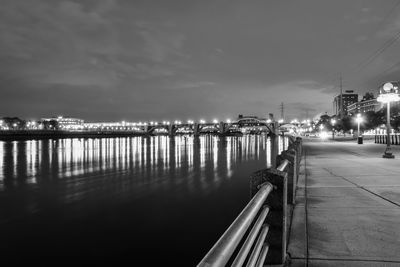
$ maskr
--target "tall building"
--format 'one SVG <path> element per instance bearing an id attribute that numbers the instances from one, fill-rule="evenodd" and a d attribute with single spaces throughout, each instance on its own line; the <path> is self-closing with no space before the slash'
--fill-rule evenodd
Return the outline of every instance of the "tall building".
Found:
<path id="1" fill-rule="evenodd" d="M 347 111 L 349 115 L 352 115 L 360 113 L 360 102 L 356 102 L 351 104 L 347 107 Z"/>
<path id="2" fill-rule="evenodd" d="M 352 90 L 346 90 L 345 93 L 337 95 L 334 99 L 333 103 L 335 115 L 341 117 L 348 114 L 348 106 L 354 103 L 358 102 L 358 94 L 354 93 L 354 91 Z"/>
<path id="3" fill-rule="evenodd" d="M 359 113 L 365 113 L 371 111 L 375 112 L 382 108 L 383 107 L 382 103 L 379 103 L 372 93 L 366 93 L 366 95 L 358 102 L 350 104 L 347 108 L 348 113 L 352 115 Z"/>
<path id="4" fill-rule="evenodd" d="M 360 101 L 359 104 L 359 112 L 361 113 L 365 113 L 369 111 L 373 111 L 375 112 L 379 110 L 382 106 L 381 102 L 380 104 L 374 97 L 374 99 L 364 100 Z"/>

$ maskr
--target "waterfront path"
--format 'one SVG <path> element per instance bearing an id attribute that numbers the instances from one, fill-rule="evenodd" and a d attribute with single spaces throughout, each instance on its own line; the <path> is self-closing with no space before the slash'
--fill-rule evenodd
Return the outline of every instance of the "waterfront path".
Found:
<path id="1" fill-rule="evenodd" d="M 370 139 L 360 146 L 354 141 L 325 141 L 314 139 L 304 139 L 304 156 L 302 160 L 301 173 L 298 183 L 296 203 L 294 210 L 288 250 L 291 257 L 291 266 L 400 266 L 400 146 L 393 146 L 393 153 L 396 159 L 387 159 L 381 158 L 386 145 L 375 144 Z"/>

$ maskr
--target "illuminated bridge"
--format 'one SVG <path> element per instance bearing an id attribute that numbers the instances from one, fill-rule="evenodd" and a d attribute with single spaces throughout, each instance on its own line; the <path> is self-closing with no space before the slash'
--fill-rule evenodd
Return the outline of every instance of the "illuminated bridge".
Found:
<path id="1" fill-rule="evenodd" d="M 211 122 L 207 122 L 203 120 L 197 121 L 189 120 L 185 123 L 181 121 L 168 122 L 170 121 L 156 122 L 129 122 L 97 123 L 84 123 L 79 129 L 90 131 L 114 132 L 127 131 L 135 133 L 148 134 L 167 134 L 171 136 L 178 134 L 191 134 L 198 135 L 208 133 L 213 133 L 221 135 L 240 134 L 248 132 L 252 132 L 256 133 L 263 132 L 267 132 L 270 130 L 271 120 L 260 119 L 253 117 L 242 117 L 234 121 L 229 120 L 223 121 L 214 120 Z"/>

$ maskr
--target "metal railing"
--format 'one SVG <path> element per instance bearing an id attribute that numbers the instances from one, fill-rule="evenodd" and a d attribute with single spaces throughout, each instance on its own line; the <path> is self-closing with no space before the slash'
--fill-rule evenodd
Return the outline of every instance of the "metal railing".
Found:
<path id="1" fill-rule="evenodd" d="M 264 223 L 270 210 L 270 206 L 264 205 L 268 197 L 275 187 L 272 183 L 266 182 L 258 186 L 258 191 L 247 205 L 230 226 L 201 261 L 198 265 L 200 267 L 211 266 L 216 267 L 225 266 L 231 260 L 232 256 L 237 249 L 255 218 L 257 218 L 241 247 L 239 251 L 234 258 L 231 266 L 243 266 L 247 259 L 246 266 L 250 267 L 257 266 L 263 266 L 266 257 L 270 246 L 265 242 L 270 226 Z M 278 171 L 283 172 L 289 167 L 289 160 L 283 160 L 277 168 Z"/>
<path id="2" fill-rule="evenodd" d="M 249 267 L 258 266 L 262 266 L 265 264 L 281 264 L 285 262 L 286 258 L 286 245 L 288 241 L 288 215 L 293 209 L 291 208 L 295 201 L 295 193 L 298 178 L 302 152 L 302 139 L 289 136 L 289 142 L 288 149 L 277 155 L 278 147 L 277 139 L 278 135 L 275 133 L 271 138 L 271 160 L 272 168 L 259 171 L 254 173 L 250 180 L 250 187 L 252 198 L 243 210 L 197 266 L 202 267 L 220 267 L 225 266 L 229 263 L 232 266 L 245 266 Z"/>
<path id="3" fill-rule="evenodd" d="M 387 144 L 387 135 L 385 134 L 376 134 L 374 137 L 374 139 L 375 143 L 382 144 Z M 389 138 L 390 144 L 395 145 L 399 145 L 400 143 L 400 134 L 396 133 L 392 134 L 390 134 L 390 140 Z"/>

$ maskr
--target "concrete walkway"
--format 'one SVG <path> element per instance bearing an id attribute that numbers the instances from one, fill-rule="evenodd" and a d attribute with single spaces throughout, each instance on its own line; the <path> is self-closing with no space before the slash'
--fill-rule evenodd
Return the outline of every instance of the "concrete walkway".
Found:
<path id="1" fill-rule="evenodd" d="M 288 250 L 291 257 L 291 266 L 400 266 L 400 146 L 393 146 L 393 153 L 396 159 L 385 159 L 381 157 L 385 148 L 383 144 L 375 144 L 371 141 L 366 141 L 363 145 L 359 145 L 354 141 L 345 142 L 325 141 L 314 139 L 303 139 L 305 157 L 303 157 L 297 192 L 297 203 L 294 209 L 292 225 Z"/>

